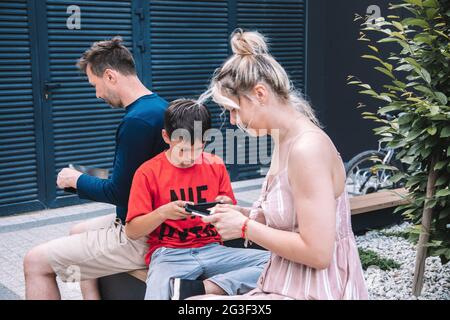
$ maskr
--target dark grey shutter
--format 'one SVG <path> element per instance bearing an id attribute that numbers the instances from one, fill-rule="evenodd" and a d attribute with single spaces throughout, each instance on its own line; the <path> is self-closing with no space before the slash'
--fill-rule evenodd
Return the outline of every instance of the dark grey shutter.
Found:
<path id="1" fill-rule="evenodd" d="M 221 65 L 228 55 L 228 2 L 223 0 L 213 1 L 172 1 L 162 0 L 160 1 L 150 1 L 151 69 L 152 79 L 152 89 L 160 95 L 169 101 L 183 97 L 188 98 L 197 97 L 204 92 L 215 69 Z M 216 105 L 208 105 L 212 114 L 214 128 L 221 128 L 222 124 L 228 124 L 226 117 L 221 117 L 222 110 Z M 219 148 L 216 152 L 223 153 Z"/>
<path id="2" fill-rule="evenodd" d="M 52 109 L 54 148 L 54 174 L 71 163 L 95 167 L 111 169 L 115 151 L 115 134 L 118 124 L 123 116 L 123 110 L 115 110 L 98 100 L 95 95 L 95 91 L 89 84 L 86 77 L 80 74 L 75 65 L 76 61 L 87 48 L 95 41 L 104 40 L 119 35 L 125 39 L 124 43 L 128 48 L 132 48 L 132 8 L 131 1 L 85 1 L 59 0 L 47 0 L 49 61 L 50 67 L 50 79 L 52 83 L 62 85 L 51 94 Z M 66 21 L 69 16 L 66 12 L 68 5 L 77 4 L 81 9 L 81 30 L 69 30 L 66 25 Z M 62 196 L 64 192 L 58 191 L 57 195 Z"/>
<path id="3" fill-rule="evenodd" d="M 150 20 L 152 76 L 152 88 L 162 96 L 170 100 L 182 97 L 191 97 L 204 91 L 214 70 L 222 64 L 228 54 L 227 39 L 228 35 L 227 12 L 227 2 L 222 0 L 216 1 L 174 1 L 163 0 L 159 1 L 150 1 Z"/>
<path id="4" fill-rule="evenodd" d="M 281 65 L 285 68 L 297 88 L 303 90 L 305 83 L 305 65 L 306 43 L 305 37 L 306 21 L 306 0 L 288 0 L 272 1 L 250 0 L 243 1 L 238 0 L 238 26 L 250 30 L 257 30 L 261 32 L 270 39 L 270 51 Z"/>
<path id="5" fill-rule="evenodd" d="M 305 52 L 306 46 L 305 39 L 306 17 L 305 0 L 283 0 L 277 1 L 255 0 L 239 0 L 237 3 L 237 26 L 247 30 L 256 30 L 262 33 L 270 39 L 270 51 L 277 60 L 287 71 L 296 88 L 303 90 L 305 82 Z M 266 172 L 261 170 L 263 166 L 259 165 L 246 165 L 237 167 L 239 179 L 243 179 L 255 177 L 259 177 Z M 247 148 L 249 152 L 245 155 L 251 159 L 258 158 L 258 148 Z M 255 145 L 254 139 L 251 144 Z M 239 156 L 244 157 L 241 153 Z"/>
<path id="6" fill-rule="evenodd" d="M 20 1 L 0 1 L 0 8 L 0 215 L 8 213 L 12 204 L 18 205 L 38 202 L 37 164 L 34 116 L 35 114 L 33 100 L 30 38 L 27 5 L 26 0 Z"/>

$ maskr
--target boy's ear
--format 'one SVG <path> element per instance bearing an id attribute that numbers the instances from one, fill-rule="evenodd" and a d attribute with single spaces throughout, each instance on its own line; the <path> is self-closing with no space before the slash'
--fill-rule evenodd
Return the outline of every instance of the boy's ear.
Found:
<path id="1" fill-rule="evenodd" d="M 169 145 L 171 142 L 171 140 L 166 130 L 164 129 L 162 129 L 162 137 L 165 142 L 165 143 Z"/>

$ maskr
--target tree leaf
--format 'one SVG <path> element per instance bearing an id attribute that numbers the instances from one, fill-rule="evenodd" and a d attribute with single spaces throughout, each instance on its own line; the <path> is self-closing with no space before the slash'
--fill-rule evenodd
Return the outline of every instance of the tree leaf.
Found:
<path id="1" fill-rule="evenodd" d="M 402 64 L 404 65 L 401 65 L 394 70 L 399 71 L 408 71 L 408 72 L 414 69 L 411 65 L 407 64 Z"/>
<path id="2" fill-rule="evenodd" d="M 396 80 L 397 81 L 393 81 L 394 84 L 403 89 L 404 89 L 408 86 L 406 84 L 400 81 Z"/>
<path id="3" fill-rule="evenodd" d="M 378 96 L 378 95 L 375 91 L 371 90 L 363 90 L 358 92 L 362 94 L 367 94 L 373 96 Z"/>
<path id="4" fill-rule="evenodd" d="M 432 153 L 432 149 L 430 148 L 426 148 L 428 149 L 423 149 L 420 151 L 420 155 L 425 159 L 426 158 Z"/>
<path id="5" fill-rule="evenodd" d="M 435 127 L 430 127 L 432 128 L 427 128 L 427 132 L 432 136 L 434 136 L 437 132 L 437 128 Z"/>
<path id="6" fill-rule="evenodd" d="M 448 100 L 447 96 L 444 93 L 437 91 L 435 92 L 434 93 L 439 102 L 443 105 L 447 105 L 448 101 Z"/>
<path id="7" fill-rule="evenodd" d="M 373 68 L 388 76 L 393 79 L 397 79 L 393 76 L 392 71 L 391 73 L 388 69 L 381 67 L 377 67 Z"/>
<path id="8" fill-rule="evenodd" d="M 405 2 L 413 4 L 418 6 L 421 7 L 423 6 L 423 1 L 421 0 L 405 0 Z"/>
<path id="9" fill-rule="evenodd" d="M 432 43 L 435 37 L 430 36 L 429 34 L 421 33 L 414 37 L 414 41 L 418 43 L 424 43 L 430 45 L 432 45 Z"/>
<path id="10" fill-rule="evenodd" d="M 428 83 L 431 83 L 431 77 L 428 71 L 423 68 L 421 68 L 419 72 L 420 76 Z"/>
<path id="11" fill-rule="evenodd" d="M 377 53 L 379 53 L 379 52 L 378 48 L 374 47 L 376 46 L 368 45 L 368 47 Z"/>
<path id="12" fill-rule="evenodd" d="M 403 32 L 404 30 L 404 28 L 402 24 L 396 21 L 392 21 L 392 23 L 398 30 Z"/>
<path id="13" fill-rule="evenodd" d="M 392 176 L 390 180 L 394 183 L 397 183 L 398 182 L 405 177 L 405 174 L 404 174 L 400 172 L 401 173 L 397 173 L 393 176 Z"/>
<path id="14" fill-rule="evenodd" d="M 419 91 L 428 95 L 429 96 L 434 97 L 435 95 L 433 91 L 427 87 L 420 85 L 416 86 L 413 88 Z"/>
<path id="15" fill-rule="evenodd" d="M 431 116 L 435 116 L 435 115 L 439 114 L 440 109 L 439 106 L 435 105 L 431 105 L 433 106 L 430 106 L 430 112 Z"/>
<path id="16" fill-rule="evenodd" d="M 388 113 L 389 112 L 396 111 L 400 109 L 397 105 L 390 105 L 379 109 L 378 112 L 378 113 L 383 115 L 384 114 Z"/>
<path id="17" fill-rule="evenodd" d="M 385 165 L 381 164 L 377 164 L 372 167 L 372 169 L 377 170 L 388 170 L 393 171 L 395 172 L 400 170 L 397 167 L 393 166 Z"/>
<path id="18" fill-rule="evenodd" d="M 418 69 L 422 68 L 421 67 L 421 65 L 414 59 L 410 57 L 408 57 L 404 59 L 406 61 L 411 65 Z"/>
<path id="19" fill-rule="evenodd" d="M 425 20 L 417 18 L 407 18 L 402 21 L 403 26 L 404 25 L 411 26 L 418 26 L 423 28 L 424 29 L 430 28 L 429 27 L 429 25 Z"/>
<path id="20" fill-rule="evenodd" d="M 386 94 L 380 94 L 377 98 L 381 100 L 387 101 L 387 102 L 391 103 L 392 101 L 392 99 Z"/>
<path id="21" fill-rule="evenodd" d="M 411 141 L 415 140 L 417 138 L 422 134 L 422 130 L 414 129 L 412 130 L 408 133 L 408 135 L 406 141 L 410 142 Z"/>
<path id="22" fill-rule="evenodd" d="M 436 194 L 436 197 L 445 197 L 449 195 L 450 195 L 450 190 L 448 189 L 441 189 L 443 190 L 439 190 Z"/>
<path id="23" fill-rule="evenodd" d="M 439 8 L 439 2 L 438 4 L 437 0 L 425 0 L 423 1 L 423 5 L 424 7 L 433 8 Z"/>
<path id="24" fill-rule="evenodd" d="M 408 124 L 412 122 L 414 118 L 414 115 L 412 114 L 405 113 L 399 117 L 398 122 L 400 125 L 404 125 Z"/>
<path id="25" fill-rule="evenodd" d="M 377 61 L 378 62 L 383 63 L 383 61 L 379 58 L 375 56 L 371 55 L 362 55 L 364 56 L 360 56 L 363 58 Z"/>
<path id="26" fill-rule="evenodd" d="M 435 186 L 439 186 L 443 185 L 447 182 L 447 178 L 444 176 L 441 177 L 437 179 L 439 180 L 436 181 Z"/>
<path id="27" fill-rule="evenodd" d="M 372 89 L 370 85 L 366 84 L 360 84 L 360 87 L 370 90 Z"/>
<path id="28" fill-rule="evenodd" d="M 431 9 L 427 9 L 426 12 L 427 18 L 431 20 L 435 18 L 436 14 L 440 11 L 438 9 L 434 8 L 429 8 Z"/>
<path id="29" fill-rule="evenodd" d="M 383 85 L 383 87 L 389 90 L 391 91 L 389 92 L 404 92 L 404 90 L 396 86 L 387 85 Z"/>
<path id="30" fill-rule="evenodd" d="M 441 161 L 439 162 L 435 165 L 434 170 L 437 171 L 442 169 L 446 166 L 447 162 L 445 161 Z"/>
<path id="31" fill-rule="evenodd" d="M 434 32 L 447 39 L 450 40 L 450 37 L 444 33 L 438 30 L 433 30 Z"/>
<path id="32" fill-rule="evenodd" d="M 442 138 L 446 138 L 450 137 L 450 126 L 446 126 L 448 127 L 444 127 L 441 131 L 440 136 Z"/>

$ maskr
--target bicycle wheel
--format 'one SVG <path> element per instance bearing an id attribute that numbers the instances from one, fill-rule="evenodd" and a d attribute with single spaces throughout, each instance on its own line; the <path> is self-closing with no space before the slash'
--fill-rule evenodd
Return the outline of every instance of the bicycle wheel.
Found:
<path id="1" fill-rule="evenodd" d="M 394 189 L 399 187 L 402 183 L 393 183 L 389 180 L 396 172 L 395 170 L 383 169 L 377 169 L 373 167 L 377 164 L 381 164 L 386 155 L 384 152 L 373 150 L 369 150 L 361 153 L 352 158 L 346 165 L 346 185 L 347 191 L 350 196 L 357 196 L 376 192 L 382 189 Z M 385 165 L 393 166 L 402 171 L 401 165 L 394 159 Z"/>

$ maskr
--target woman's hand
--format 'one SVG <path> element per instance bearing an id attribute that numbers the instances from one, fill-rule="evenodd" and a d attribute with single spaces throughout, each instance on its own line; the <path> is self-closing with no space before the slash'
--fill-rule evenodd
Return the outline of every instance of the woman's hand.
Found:
<path id="1" fill-rule="evenodd" d="M 212 211 L 212 213 L 216 212 L 216 208 L 228 208 L 232 209 L 241 213 L 245 216 L 248 217 L 250 213 L 251 209 L 238 206 L 239 205 L 225 204 L 218 204 L 217 207 L 216 205 Z"/>
<path id="2" fill-rule="evenodd" d="M 233 200 L 229 197 L 224 195 L 220 196 L 217 196 L 215 200 L 216 202 L 220 202 L 222 204 L 228 204 L 232 205 L 233 204 Z"/>
<path id="3" fill-rule="evenodd" d="M 244 223 L 248 218 L 240 212 L 234 209 L 228 205 L 219 205 L 214 208 L 213 212 L 214 213 L 207 217 L 202 217 L 202 220 L 206 223 L 211 223 L 216 229 L 221 236 L 223 241 L 241 238 L 242 231 L 242 227 Z"/>

